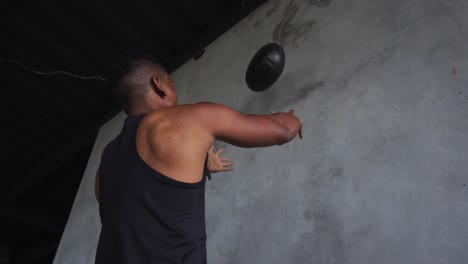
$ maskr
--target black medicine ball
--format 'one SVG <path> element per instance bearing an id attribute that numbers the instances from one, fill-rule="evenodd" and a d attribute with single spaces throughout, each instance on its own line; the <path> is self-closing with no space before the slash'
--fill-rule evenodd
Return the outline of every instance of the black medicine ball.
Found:
<path id="1" fill-rule="evenodd" d="M 257 52 L 252 59 L 248 67 L 246 74 L 246 82 L 249 88 L 254 91 L 258 92 L 263 91 L 269 88 L 280 76 L 284 68 L 285 62 L 285 54 L 283 48 L 279 44 L 275 43 L 270 43 L 265 45 L 261 48 Z"/>

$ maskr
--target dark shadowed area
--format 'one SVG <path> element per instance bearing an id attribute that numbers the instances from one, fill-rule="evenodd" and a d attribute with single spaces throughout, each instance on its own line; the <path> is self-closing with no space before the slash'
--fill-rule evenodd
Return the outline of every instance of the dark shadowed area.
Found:
<path id="1" fill-rule="evenodd" d="M 0 80 L 2 84 L 2 117 L 1 138 L 2 156 L 0 165 L 0 217 L 2 221 L 0 233 L 0 263 L 51 263 L 57 248 L 99 127 L 119 111 L 109 95 L 111 85 L 105 80 L 109 68 L 116 58 L 129 51 L 147 52 L 160 59 L 171 73 L 187 61 L 202 54 L 204 48 L 266 0 L 235 1 L 231 0 L 173 1 L 126 1 L 30 1 L 26 3 L 14 1 L 1 2 L 0 14 L 2 34 L 0 45 Z"/>

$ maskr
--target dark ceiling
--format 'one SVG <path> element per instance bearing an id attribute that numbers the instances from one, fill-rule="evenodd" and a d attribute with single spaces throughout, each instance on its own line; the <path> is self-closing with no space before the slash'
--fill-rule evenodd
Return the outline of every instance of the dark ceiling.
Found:
<path id="1" fill-rule="evenodd" d="M 161 59 L 169 71 L 173 71 L 190 59 L 200 54 L 206 46 L 260 5 L 267 0 L 208 0 L 138 1 L 123 0 L 106 2 L 100 1 L 3 1 L 0 5 L 1 36 L 0 47 L 0 79 L 2 87 L 1 165 L 0 188 L 0 263 L 51 263 L 55 253 L 99 127 L 119 111 L 109 96 L 110 86 L 105 80 L 107 69 L 116 58 L 129 51 L 145 51 Z"/>

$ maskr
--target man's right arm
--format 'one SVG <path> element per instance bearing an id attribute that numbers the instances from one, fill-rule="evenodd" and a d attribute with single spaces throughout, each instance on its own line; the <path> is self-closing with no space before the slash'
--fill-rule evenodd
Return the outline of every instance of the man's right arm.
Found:
<path id="1" fill-rule="evenodd" d="M 301 130 L 302 126 L 298 117 L 294 115 L 294 110 L 287 113 L 278 113 L 270 115 L 254 115 L 241 113 L 223 105 L 212 103 L 200 103 L 194 105 L 203 125 L 214 138 L 241 147 L 263 147 L 275 145 L 280 145 L 288 142 L 295 138 L 298 133 L 301 135 Z"/>

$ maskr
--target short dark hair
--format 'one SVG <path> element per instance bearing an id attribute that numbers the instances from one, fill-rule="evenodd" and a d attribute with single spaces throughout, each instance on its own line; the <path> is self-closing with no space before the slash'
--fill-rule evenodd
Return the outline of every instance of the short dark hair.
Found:
<path id="1" fill-rule="evenodd" d="M 113 96 L 117 104 L 127 113 L 134 105 L 145 93 L 149 86 L 143 85 L 133 82 L 127 80 L 129 80 L 146 66 L 151 65 L 166 71 L 162 63 L 156 58 L 149 53 L 139 52 L 127 52 L 126 54 L 118 58 L 116 62 L 113 66 L 109 74 L 111 86 L 112 86 Z"/>

